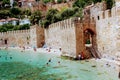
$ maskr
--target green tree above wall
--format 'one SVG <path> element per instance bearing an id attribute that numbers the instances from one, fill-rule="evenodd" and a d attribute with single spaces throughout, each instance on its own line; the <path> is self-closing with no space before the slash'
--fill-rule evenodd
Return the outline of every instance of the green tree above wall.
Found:
<path id="1" fill-rule="evenodd" d="M 75 8 L 70 8 L 66 9 L 61 12 L 56 9 L 50 9 L 47 13 L 45 18 L 42 22 L 42 26 L 43 24 L 46 29 L 48 26 L 49 25 L 56 22 L 66 19 L 70 18 L 71 17 L 81 17 L 82 19 L 83 14 L 82 16 L 83 12 L 82 14 L 82 9 L 81 9 L 77 7 L 73 7 Z"/>
<path id="2" fill-rule="evenodd" d="M 23 9 L 23 10 L 19 8 L 12 8 L 8 9 L 4 9 L 0 10 L 0 19 L 5 19 L 9 17 L 21 18 L 25 18 L 25 14 L 27 16 L 31 16 L 31 11 L 28 9 Z"/>
<path id="3" fill-rule="evenodd" d="M 115 2 L 114 0 L 77 0 L 73 3 L 73 7 L 75 7 L 84 8 L 84 7 L 93 3 L 95 3 L 105 1 L 107 4 L 107 9 L 111 9 Z"/>
<path id="4" fill-rule="evenodd" d="M 44 2 L 45 4 L 51 1 L 49 0 L 43 0 L 43 4 Z"/>
<path id="5" fill-rule="evenodd" d="M 10 0 L 2 0 L 2 5 L 4 8 L 6 4 L 9 5 L 10 5 Z"/>
<path id="6" fill-rule="evenodd" d="M 92 2 L 97 3 L 98 2 L 102 2 L 104 0 L 92 0 Z"/>
<path id="7" fill-rule="evenodd" d="M 84 0 L 77 0 L 73 3 L 73 7 L 75 7 L 84 8 L 86 3 Z"/>
<path id="8" fill-rule="evenodd" d="M 0 19 L 6 19 L 6 18 L 11 16 L 11 14 L 9 10 L 0 10 Z"/>
<path id="9" fill-rule="evenodd" d="M 107 5 L 107 9 L 111 9 L 115 4 L 115 1 L 113 0 L 104 0 L 102 1 L 106 1 Z"/>
<path id="10" fill-rule="evenodd" d="M 10 9 L 10 12 L 14 15 L 19 15 L 21 12 L 22 11 L 18 8 L 14 8 Z"/>
<path id="11" fill-rule="evenodd" d="M 47 13 L 45 18 L 43 22 L 44 26 L 46 27 L 50 24 L 56 22 L 57 22 L 58 18 L 60 19 L 60 16 L 58 14 L 59 11 L 56 9 L 50 9 Z"/>
<path id="12" fill-rule="evenodd" d="M 62 19 L 66 19 L 69 18 L 75 14 L 73 13 L 75 13 L 73 9 L 69 8 L 65 10 L 61 13 L 61 15 Z"/>
<path id="13" fill-rule="evenodd" d="M 36 11 L 32 13 L 30 19 L 31 23 L 34 24 L 39 24 L 40 19 L 41 21 L 42 15 L 41 11 Z"/>
<path id="14" fill-rule="evenodd" d="M 30 25 L 29 24 L 19 25 L 13 26 L 15 25 L 9 24 L 3 24 L 5 25 L 1 25 L 0 28 L 0 32 L 4 32 L 16 30 L 23 30 L 30 29 Z"/>
<path id="15" fill-rule="evenodd" d="M 27 16 L 31 16 L 32 12 L 31 14 L 31 10 L 27 9 L 23 10 L 22 10 L 21 14 L 23 14 Z"/>
<path id="16" fill-rule="evenodd" d="M 64 1 L 62 0 L 57 0 L 57 3 L 62 3 Z"/>

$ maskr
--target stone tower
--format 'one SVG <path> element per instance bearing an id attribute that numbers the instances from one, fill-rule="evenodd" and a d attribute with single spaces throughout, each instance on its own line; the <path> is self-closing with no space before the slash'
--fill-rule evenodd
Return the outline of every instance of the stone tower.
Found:
<path id="1" fill-rule="evenodd" d="M 37 25 L 33 25 L 35 26 L 31 26 L 30 29 L 30 43 L 31 47 L 34 47 L 38 48 L 43 46 L 44 44 L 44 29 Z"/>

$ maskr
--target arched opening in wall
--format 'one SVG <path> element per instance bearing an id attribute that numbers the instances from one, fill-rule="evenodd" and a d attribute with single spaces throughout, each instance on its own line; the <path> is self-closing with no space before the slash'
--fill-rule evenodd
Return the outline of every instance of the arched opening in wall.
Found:
<path id="1" fill-rule="evenodd" d="M 97 43 L 96 45 L 96 37 L 95 32 L 90 29 L 86 29 L 84 32 L 84 43 L 86 48 L 86 52 L 87 51 L 89 56 L 96 58 L 100 58 L 101 56 L 99 52 L 96 47 Z"/>
<path id="2" fill-rule="evenodd" d="M 90 46 L 91 47 L 93 42 L 93 38 L 92 38 L 94 34 L 94 32 L 90 29 L 86 29 L 84 32 L 84 40 L 85 46 L 89 47 Z"/>

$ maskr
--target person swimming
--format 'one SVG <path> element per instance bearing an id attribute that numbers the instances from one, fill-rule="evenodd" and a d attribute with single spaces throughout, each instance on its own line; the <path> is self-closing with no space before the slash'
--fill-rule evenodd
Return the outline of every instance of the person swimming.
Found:
<path id="1" fill-rule="evenodd" d="M 51 62 L 51 58 L 47 61 L 50 62 Z"/>
<path id="2" fill-rule="evenodd" d="M 48 66 L 51 61 L 51 57 L 46 64 Z"/>
<path id="3" fill-rule="evenodd" d="M 12 59 L 12 57 L 9 58 Z"/>
<path id="4" fill-rule="evenodd" d="M 58 61 L 58 64 L 60 64 L 60 61 Z"/>
<path id="5" fill-rule="evenodd" d="M 48 63 L 45 64 L 48 66 Z"/>

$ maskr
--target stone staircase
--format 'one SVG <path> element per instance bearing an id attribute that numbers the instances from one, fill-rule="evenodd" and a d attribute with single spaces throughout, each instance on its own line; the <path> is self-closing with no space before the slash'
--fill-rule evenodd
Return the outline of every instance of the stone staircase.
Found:
<path id="1" fill-rule="evenodd" d="M 101 55 L 98 51 L 98 50 L 93 47 L 88 47 L 87 49 L 94 58 L 101 58 Z"/>

